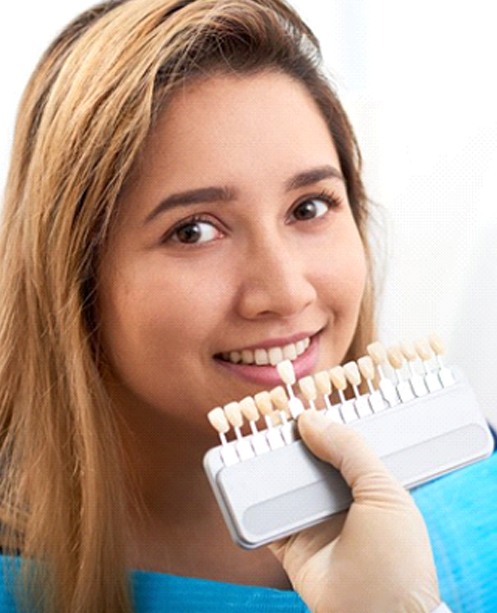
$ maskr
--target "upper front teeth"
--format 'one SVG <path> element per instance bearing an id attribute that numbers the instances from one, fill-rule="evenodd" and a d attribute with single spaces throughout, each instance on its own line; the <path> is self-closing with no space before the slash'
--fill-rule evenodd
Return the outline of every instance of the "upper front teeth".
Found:
<path id="1" fill-rule="evenodd" d="M 236 363 L 263 365 L 275 365 L 286 359 L 294 360 L 308 348 L 311 342 L 309 337 L 296 343 L 290 343 L 282 347 L 273 347 L 268 350 L 260 348 L 254 350 L 246 349 L 239 351 L 234 351 L 222 354 L 223 359 Z"/>

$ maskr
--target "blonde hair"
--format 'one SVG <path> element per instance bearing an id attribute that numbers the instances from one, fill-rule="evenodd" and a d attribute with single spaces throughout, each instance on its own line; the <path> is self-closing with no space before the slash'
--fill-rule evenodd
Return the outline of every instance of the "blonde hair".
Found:
<path id="1" fill-rule="evenodd" d="M 25 569 L 20 584 L 25 602 L 41 611 L 54 611 L 123 613 L 131 610 L 129 589 L 125 571 L 124 538 L 127 517 L 126 474 L 114 414 L 102 381 L 95 298 L 99 256 L 114 218 L 119 195 L 159 111 L 184 81 L 223 70 L 243 74 L 270 68 L 284 72 L 303 82 L 316 100 L 335 141 L 352 209 L 366 248 L 367 205 L 361 177 L 359 152 L 347 117 L 319 67 L 319 46 L 312 33 L 283 0 L 125 0 L 104 3 L 83 14 L 65 29 L 46 52 L 29 83 L 21 103 L 6 194 L 0 249 L 0 503 L 1 545 L 4 553 L 22 553 Z M 364 298 L 358 328 L 348 356 L 357 357 L 373 334 L 372 289 L 369 285 Z"/>

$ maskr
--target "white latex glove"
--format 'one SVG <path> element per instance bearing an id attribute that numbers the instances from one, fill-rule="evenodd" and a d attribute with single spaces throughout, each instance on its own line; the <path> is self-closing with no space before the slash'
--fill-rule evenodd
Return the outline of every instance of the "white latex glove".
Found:
<path id="1" fill-rule="evenodd" d="M 440 602 L 437 578 L 427 531 L 421 515 L 408 492 L 399 484 L 361 437 L 352 429 L 332 422 L 320 412 L 306 411 L 299 419 L 299 430 L 305 443 L 315 455 L 337 468 L 352 490 L 354 502 L 346 513 L 341 513 L 323 523 L 271 544 L 270 548 L 282 564 L 294 587 L 313 613 L 431 613 Z"/>

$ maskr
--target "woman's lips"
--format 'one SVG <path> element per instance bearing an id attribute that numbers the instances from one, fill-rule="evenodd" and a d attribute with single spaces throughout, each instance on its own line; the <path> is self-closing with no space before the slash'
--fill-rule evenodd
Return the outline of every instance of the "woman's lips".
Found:
<path id="1" fill-rule="evenodd" d="M 237 363 L 237 364 L 219 358 L 215 358 L 217 363 L 228 370 L 233 374 L 248 381 L 269 387 L 270 386 L 276 386 L 282 383 L 275 366 L 269 365 L 261 365 Z M 310 374 L 315 370 L 319 355 L 319 335 L 317 334 L 311 338 L 310 346 L 302 354 L 292 361 L 297 379 Z"/>

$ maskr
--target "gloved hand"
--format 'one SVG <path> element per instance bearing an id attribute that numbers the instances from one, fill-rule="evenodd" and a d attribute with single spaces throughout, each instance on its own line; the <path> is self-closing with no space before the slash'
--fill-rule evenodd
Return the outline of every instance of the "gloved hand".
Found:
<path id="1" fill-rule="evenodd" d="M 304 442 L 315 455 L 337 468 L 352 490 L 354 501 L 347 512 L 336 515 L 326 522 L 271 544 L 270 548 L 282 564 L 294 587 L 313 613 L 430 613 L 441 603 L 435 568 L 427 531 L 421 515 L 408 492 L 400 485 L 359 435 L 350 428 L 332 422 L 320 412 L 308 410 L 299 418 L 298 427 Z"/>

